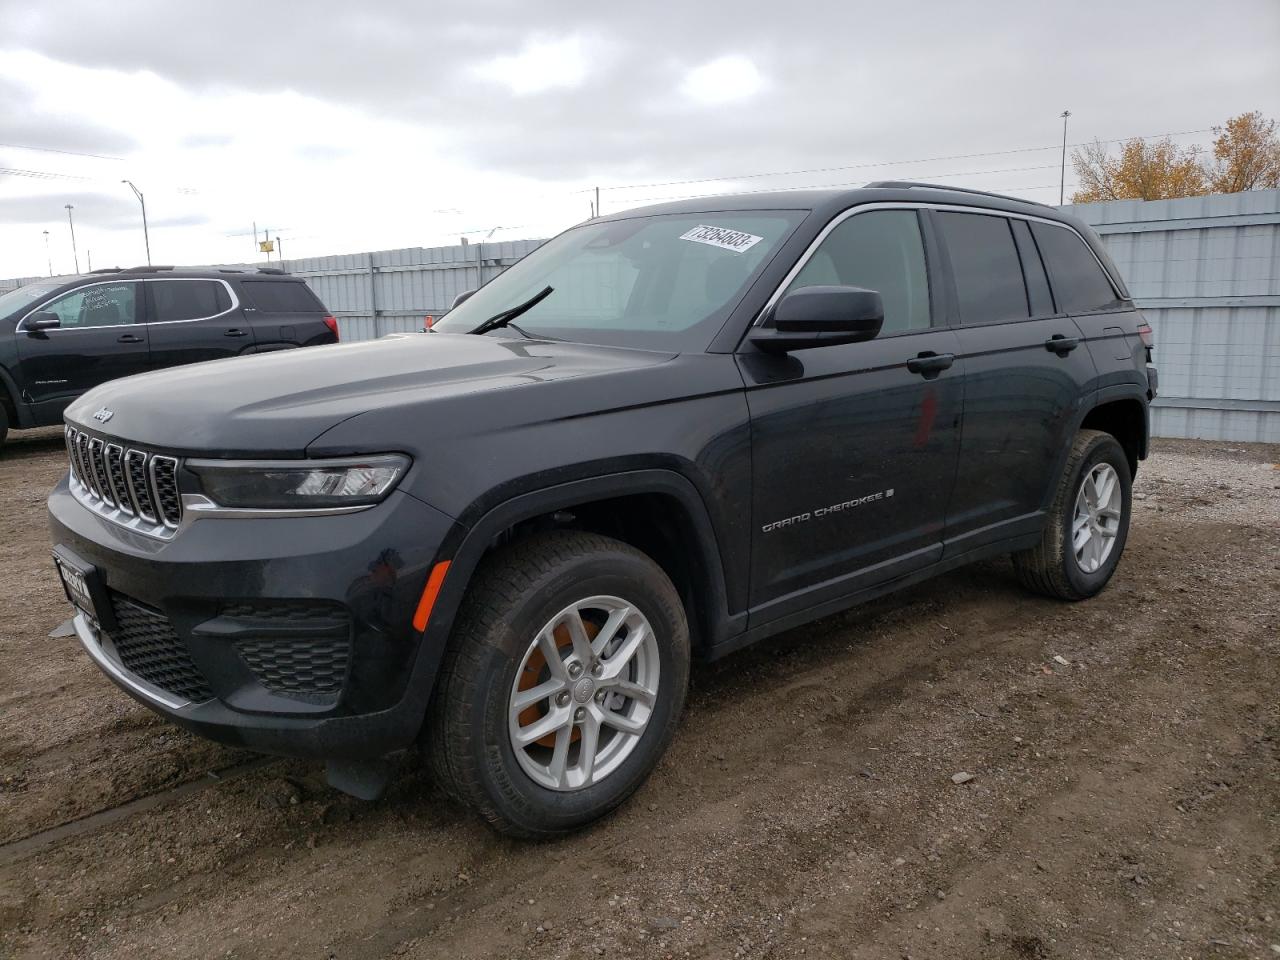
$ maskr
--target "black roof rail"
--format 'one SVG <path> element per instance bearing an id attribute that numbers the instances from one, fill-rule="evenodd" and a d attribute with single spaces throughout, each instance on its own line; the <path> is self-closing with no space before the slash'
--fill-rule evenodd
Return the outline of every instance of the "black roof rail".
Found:
<path id="1" fill-rule="evenodd" d="M 868 188 L 888 188 L 907 189 L 914 188 L 933 189 L 982 196 L 1052 208 L 1050 205 L 1009 195 L 976 189 L 925 182 L 902 180 L 871 181 L 864 186 Z"/>
<path id="2" fill-rule="evenodd" d="M 263 267 L 265 268 L 258 268 L 257 272 L 261 274 L 280 275 L 287 275 L 287 271 L 277 268 Z"/>
<path id="3" fill-rule="evenodd" d="M 176 268 L 172 265 L 142 265 L 123 269 L 118 272 L 135 273 L 143 273 L 167 271 L 172 271 Z"/>
<path id="4" fill-rule="evenodd" d="M 122 268 L 115 266 L 117 267 L 105 268 L 101 268 L 89 271 L 90 276 L 91 275 L 122 272 Z"/>

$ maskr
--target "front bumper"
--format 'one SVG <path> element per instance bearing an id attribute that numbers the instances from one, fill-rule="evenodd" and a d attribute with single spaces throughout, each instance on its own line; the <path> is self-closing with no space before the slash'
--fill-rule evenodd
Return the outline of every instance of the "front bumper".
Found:
<path id="1" fill-rule="evenodd" d="M 77 635 L 92 659 L 114 682 L 140 702 L 188 729 L 218 741 L 273 754 L 320 759 L 370 760 L 409 745 L 419 732 L 441 650 L 426 648 L 410 622 L 430 569 L 455 526 L 449 518 L 401 491 L 366 511 L 328 516 L 231 518 L 207 517 L 193 521 L 170 540 L 160 540 L 122 526 L 81 505 L 63 479 L 48 498 L 52 541 L 94 568 L 112 611 L 104 620 L 110 630 L 99 630 L 81 613 L 74 620 Z"/>

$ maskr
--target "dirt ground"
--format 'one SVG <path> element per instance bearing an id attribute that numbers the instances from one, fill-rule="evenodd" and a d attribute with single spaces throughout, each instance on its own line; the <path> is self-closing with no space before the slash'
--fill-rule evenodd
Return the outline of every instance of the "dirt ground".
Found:
<path id="1" fill-rule="evenodd" d="M 1280 954 L 1280 468 L 1280 448 L 1162 441 L 1139 473 L 1132 533 L 1116 579 L 1098 599 L 1070 606 L 1024 594 L 1005 560 L 978 565 L 789 634 L 716 664 L 697 666 L 681 734 L 649 783 L 616 815 L 574 837 L 533 845 L 501 839 L 444 800 L 415 761 L 408 760 L 388 797 L 368 805 L 331 792 L 315 767 L 280 760 L 244 767 L 250 756 L 200 741 L 156 719 L 104 679 L 71 639 L 46 636 L 69 614 L 49 562 L 42 501 L 64 465 L 57 433 L 11 438 L 0 465 L 0 957 L 633 958 L 1272 958 Z"/>

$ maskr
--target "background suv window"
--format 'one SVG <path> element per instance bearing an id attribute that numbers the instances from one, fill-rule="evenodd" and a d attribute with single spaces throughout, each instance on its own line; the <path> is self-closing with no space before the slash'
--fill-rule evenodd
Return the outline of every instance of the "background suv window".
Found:
<path id="1" fill-rule="evenodd" d="M 179 321 L 212 317 L 229 309 L 231 305 L 229 294 L 220 282 L 209 280 L 164 280 L 150 283 L 154 309 L 153 322 Z"/>
<path id="2" fill-rule="evenodd" d="M 936 216 L 951 260 L 962 323 L 985 323 L 1024 319 L 1030 316 L 1028 298 L 1020 261 L 1008 220 L 1004 217 L 975 214 L 941 212 Z"/>
<path id="3" fill-rule="evenodd" d="M 60 328 L 67 329 L 132 324 L 135 320 L 136 282 L 125 282 L 93 285 L 77 289 L 39 308 L 39 312 L 52 312 L 60 318 Z"/>
<path id="4" fill-rule="evenodd" d="M 261 311 L 273 313 L 305 312 L 310 313 L 323 312 L 324 308 L 304 282 L 284 280 L 255 280 L 242 282 L 242 287 L 254 307 Z"/>
<path id="5" fill-rule="evenodd" d="M 849 285 L 879 291 L 884 303 L 885 317 L 882 334 L 929 328 L 930 324 L 929 294 L 926 265 L 917 214 L 910 210 L 880 210 L 855 215 L 836 226 L 797 275 L 788 290 L 817 285 Z"/>
<path id="6" fill-rule="evenodd" d="M 1037 222 L 1032 224 L 1032 231 L 1048 271 L 1058 309 L 1070 313 L 1084 313 L 1104 309 L 1117 301 L 1117 297 L 1106 275 L 1082 240 L 1073 230 Z"/>

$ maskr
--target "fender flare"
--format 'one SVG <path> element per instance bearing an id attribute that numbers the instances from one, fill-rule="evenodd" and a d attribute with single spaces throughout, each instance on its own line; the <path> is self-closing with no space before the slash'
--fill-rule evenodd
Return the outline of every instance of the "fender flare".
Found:
<path id="1" fill-rule="evenodd" d="M 1053 498 L 1070 450 L 1070 443 L 1081 428 L 1084 421 L 1095 409 L 1106 404 L 1122 400 L 1134 400 L 1143 408 L 1144 428 L 1139 447 L 1139 459 L 1145 459 L 1148 453 L 1150 436 L 1150 404 L 1143 387 L 1135 382 L 1110 385 L 1098 388 L 1087 403 L 1082 403 L 1073 416 L 1068 442 L 1055 459 L 1041 503 L 1041 509 L 1046 512 Z"/>
<path id="2" fill-rule="evenodd" d="M 489 508 L 471 525 L 456 523 L 438 553 L 438 559 L 451 562 L 421 639 L 411 688 L 434 691 L 435 679 L 459 609 L 478 566 L 498 536 L 516 523 L 580 504 L 632 494 L 663 494 L 677 499 L 693 525 L 698 554 L 695 570 L 701 574 L 697 587 L 703 601 L 691 615 L 700 615 L 705 649 L 710 649 L 746 628 L 746 611 L 732 615 L 728 610 L 725 576 L 714 527 L 702 498 L 692 482 L 679 473 L 664 469 L 639 469 L 566 482 L 515 495 Z"/>
<path id="3" fill-rule="evenodd" d="M 6 393 L 14 414 L 14 422 L 10 424 L 11 427 L 24 428 L 32 426 L 32 418 L 29 410 L 21 398 L 21 392 L 12 376 L 5 367 L 0 366 L 0 390 Z"/>

